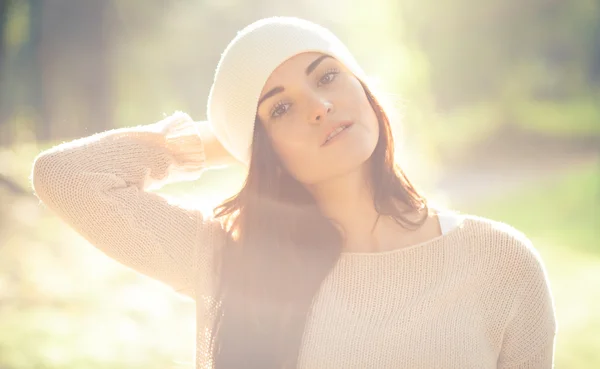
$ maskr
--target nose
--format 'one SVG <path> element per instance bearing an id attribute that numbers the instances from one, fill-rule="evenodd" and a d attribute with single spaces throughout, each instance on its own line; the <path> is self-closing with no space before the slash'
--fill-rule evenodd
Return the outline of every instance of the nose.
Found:
<path id="1" fill-rule="evenodd" d="M 313 124 L 321 124 L 325 120 L 327 115 L 333 110 L 333 104 L 329 101 L 322 99 L 318 99 L 315 104 L 312 108 L 311 116 L 309 116 L 309 122 Z"/>

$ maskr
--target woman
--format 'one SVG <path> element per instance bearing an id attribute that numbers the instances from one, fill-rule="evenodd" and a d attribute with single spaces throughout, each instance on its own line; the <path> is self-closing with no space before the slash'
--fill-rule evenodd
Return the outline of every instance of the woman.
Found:
<path id="1" fill-rule="evenodd" d="M 197 305 L 197 368 L 551 368 L 556 327 L 553 303 L 543 264 L 530 242 L 514 228 L 489 220 L 431 208 L 394 162 L 394 149 L 388 116 L 366 83 L 365 75 L 345 46 L 330 31 L 302 19 L 279 17 L 260 20 L 241 31 L 222 54 L 208 102 L 208 124 L 195 123 L 181 112 L 154 124 L 109 131 L 57 146 L 39 155 L 33 167 L 33 185 L 38 197 L 93 244 L 114 259 L 195 298 Z M 218 207 L 212 216 L 203 217 L 199 211 L 176 206 L 145 189 L 169 181 L 195 178 L 204 168 L 229 163 L 232 157 L 248 165 L 247 180 L 239 193 Z"/>

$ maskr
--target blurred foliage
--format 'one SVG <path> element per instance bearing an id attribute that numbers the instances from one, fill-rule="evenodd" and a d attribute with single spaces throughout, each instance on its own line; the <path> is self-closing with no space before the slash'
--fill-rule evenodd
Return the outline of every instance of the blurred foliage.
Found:
<path id="1" fill-rule="evenodd" d="M 9 369 L 42 368 L 192 368 L 194 348 L 194 304 L 108 259 L 36 202 L 30 190 L 28 177 L 33 158 L 41 150 L 59 142 L 115 127 L 150 123 L 175 110 L 188 111 L 194 119 L 204 120 L 208 93 L 220 54 L 241 27 L 264 16 L 281 15 L 302 16 L 331 28 L 349 47 L 383 94 L 385 103 L 398 109 L 395 131 L 400 144 L 399 157 L 410 178 L 437 199 L 459 209 L 510 223 L 530 236 L 546 262 L 556 299 L 559 327 L 556 368 L 599 368 L 600 290 L 600 213 L 600 179 L 598 155 L 600 144 L 600 0 L 509 0 L 424 2 L 415 0 L 328 1 L 154 0 L 0 0 L 0 289 L 0 367 Z M 242 167 L 209 171 L 197 182 L 172 185 L 159 192 L 209 208 L 237 190 L 245 175 Z"/>

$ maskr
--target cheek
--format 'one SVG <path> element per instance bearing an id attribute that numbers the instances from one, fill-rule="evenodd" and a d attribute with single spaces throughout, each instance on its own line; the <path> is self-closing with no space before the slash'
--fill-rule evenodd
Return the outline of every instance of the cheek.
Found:
<path id="1" fill-rule="evenodd" d="M 350 82 L 347 90 L 348 92 L 347 106 L 354 111 L 353 112 L 356 118 L 368 124 L 373 124 L 377 127 L 377 118 L 375 113 L 360 82 L 355 77 Z"/>
<path id="2" fill-rule="evenodd" d="M 372 132 L 374 132 L 375 136 L 379 138 L 379 125 L 377 116 L 373 109 L 366 98 L 365 99 L 365 103 L 363 107 L 363 116 L 365 116 L 365 120 L 367 125 Z"/>

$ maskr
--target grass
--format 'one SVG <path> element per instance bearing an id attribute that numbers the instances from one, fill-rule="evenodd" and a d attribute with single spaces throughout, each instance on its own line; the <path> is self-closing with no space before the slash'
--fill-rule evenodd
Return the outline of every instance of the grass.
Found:
<path id="1" fill-rule="evenodd" d="M 554 297 L 558 324 L 558 333 L 555 360 L 556 368 L 600 368 L 600 334 L 600 244 L 600 171 L 594 165 L 581 168 L 576 168 L 555 180 L 532 184 L 526 188 L 492 198 L 485 202 L 462 209 L 469 212 L 509 223 L 524 232 L 531 240 L 543 258 L 549 277 Z"/>
<path id="2" fill-rule="evenodd" d="M 574 99 L 567 102 L 555 102 L 528 100 L 524 100 L 518 103 L 513 107 L 515 116 L 515 123 L 525 129 L 559 137 L 573 137 L 600 136 L 600 108 L 597 97 L 591 97 L 583 99 Z"/>

